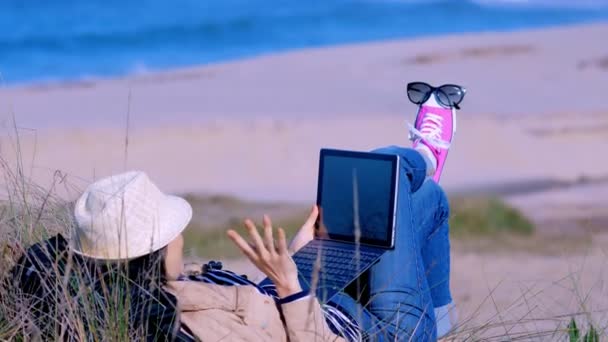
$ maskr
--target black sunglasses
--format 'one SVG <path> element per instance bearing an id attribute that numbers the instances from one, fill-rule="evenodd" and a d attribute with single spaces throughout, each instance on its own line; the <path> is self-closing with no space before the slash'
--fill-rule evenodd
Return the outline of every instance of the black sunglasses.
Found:
<path id="1" fill-rule="evenodd" d="M 407 84 L 407 94 L 410 101 L 419 105 L 427 101 L 434 92 L 439 103 L 445 106 L 460 109 L 459 104 L 463 99 L 466 92 L 466 88 L 452 84 L 446 84 L 439 87 L 435 87 L 423 82 L 412 82 Z"/>

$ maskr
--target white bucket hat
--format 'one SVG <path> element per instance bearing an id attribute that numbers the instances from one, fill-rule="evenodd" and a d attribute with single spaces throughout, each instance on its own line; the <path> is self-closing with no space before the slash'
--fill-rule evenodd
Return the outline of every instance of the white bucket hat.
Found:
<path id="1" fill-rule="evenodd" d="M 151 253 L 165 247 L 183 231 L 192 217 L 192 208 L 184 199 L 162 193 L 144 172 L 132 171 L 99 180 L 88 187 L 76 202 L 74 211 L 77 229 L 71 234 L 71 246 L 75 253 L 93 258 L 116 260 L 121 259 L 131 259 Z"/>

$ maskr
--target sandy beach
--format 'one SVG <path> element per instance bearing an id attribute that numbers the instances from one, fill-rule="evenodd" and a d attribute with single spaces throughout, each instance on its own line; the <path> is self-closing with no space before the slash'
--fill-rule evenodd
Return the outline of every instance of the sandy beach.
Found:
<path id="1" fill-rule="evenodd" d="M 597 300 L 589 306 L 603 312 L 589 319 L 608 325 L 608 277 L 606 273 L 608 221 L 608 161 L 604 156 L 608 146 L 608 45 L 600 43 L 608 36 L 608 23 L 528 31 L 472 34 L 425 39 L 383 42 L 296 51 L 228 63 L 109 79 L 0 88 L 0 152 L 3 159 L 15 166 L 18 149 L 25 174 L 45 188 L 56 182 L 59 194 L 71 199 L 93 179 L 128 169 L 143 169 L 167 192 L 233 195 L 247 199 L 313 203 L 315 196 L 319 148 L 325 147 L 366 150 L 385 145 L 408 145 L 406 122 L 414 119 L 416 107 L 406 99 L 405 84 L 419 79 L 433 84 L 460 83 L 469 89 L 458 115 L 458 129 L 441 183 L 449 193 L 489 193 L 501 196 L 532 219 L 542 233 L 566 238 L 583 234 L 593 240 L 588 250 L 549 255 L 538 251 L 503 253 L 477 252 L 455 246 L 452 285 L 463 318 L 473 315 L 480 304 L 484 302 L 480 322 L 493 316 L 493 311 L 521 301 L 522 293 L 537 294 L 513 311 L 503 310 L 502 320 L 528 319 L 519 329 L 528 329 L 540 316 L 551 317 L 576 310 L 577 300 L 591 294 Z M 576 274 L 582 294 L 563 285 L 564 279 Z M 487 303 L 490 294 L 496 301 Z"/>
<path id="2" fill-rule="evenodd" d="M 24 161 L 33 160 L 33 179 L 43 180 L 57 168 L 84 182 L 125 168 L 125 138 L 127 134 L 126 167 L 145 169 L 168 191 L 219 192 L 254 198 L 271 198 L 287 200 L 308 200 L 313 197 L 318 149 L 323 146 L 356 149 L 368 149 L 389 144 L 407 145 L 406 122 L 413 120 L 416 108 L 406 98 L 404 88 L 409 80 L 424 80 L 436 84 L 455 81 L 470 89 L 459 113 L 458 129 L 443 185 L 448 189 L 467 189 L 521 181 L 574 180 L 584 176 L 592 179 L 606 175 L 608 164 L 596 161 L 596 153 L 606 147 L 608 132 L 608 104 L 603 96 L 608 75 L 607 63 L 608 49 L 597 42 L 608 33 L 608 24 L 589 25 L 510 33 L 478 34 L 430 39 L 377 43 L 300 51 L 223 64 L 115 79 L 14 87 L 0 89 L 0 115 L 4 137 L 13 133 L 13 115 L 19 130 Z M 2 155 L 9 159 L 13 157 L 10 144 L 3 138 Z M 590 143 L 595 149 L 583 148 Z"/>

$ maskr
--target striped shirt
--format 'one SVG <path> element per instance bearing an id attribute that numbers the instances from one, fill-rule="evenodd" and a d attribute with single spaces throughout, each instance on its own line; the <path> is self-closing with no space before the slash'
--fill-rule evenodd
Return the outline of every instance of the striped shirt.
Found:
<path id="1" fill-rule="evenodd" d="M 304 291 L 284 298 L 279 298 L 274 284 L 269 281 L 264 281 L 259 284 L 252 282 L 245 276 L 238 275 L 231 271 L 218 269 L 211 269 L 201 274 L 182 276 L 180 280 L 200 281 L 205 283 L 228 286 L 253 286 L 262 294 L 272 297 L 278 304 L 284 304 L 305 298 L 309 296 L 308 292 Z M 340 336 L 351 342 L 362 340 L 362 333 L 360 328 L 354 319 L 347 313 L 338 307 L 322 303 L 321 307 L 326 321 L 329 327 L 335 334 Z"/>

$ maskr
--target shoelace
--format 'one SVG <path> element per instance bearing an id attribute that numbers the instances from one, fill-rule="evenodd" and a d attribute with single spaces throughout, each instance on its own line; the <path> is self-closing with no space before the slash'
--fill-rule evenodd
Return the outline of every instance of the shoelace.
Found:
<path id="1" fill-rule="evenodd" d="M 416 129 L 416 128 L 408 122 L 409 132 L 409 136 L 410 140 L 414 141 L 420 139 L 425 141 L 431 145 L 436 148 L 448 149 L 450 147 L 450 143 L 441 139 L 441 137 L 443 126 L 443 117 L 432 113 L 426 113 L 421 124 L 420 130 Z"/>

